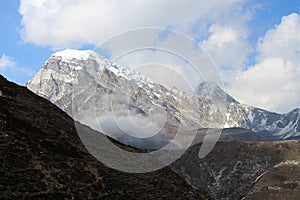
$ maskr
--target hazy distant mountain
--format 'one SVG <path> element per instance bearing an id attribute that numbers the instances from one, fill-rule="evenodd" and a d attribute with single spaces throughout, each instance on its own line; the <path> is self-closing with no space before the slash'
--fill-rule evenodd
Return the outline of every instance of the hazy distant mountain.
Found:
<path id="1" fill-rule="evenodd" d="M 98 123 L 86 117 L 95 110 L 99 121 L 103 123 L 102 129 L 107 129 L 107 132 L 113 133 L 115 138 L 121 137 L 111 118 L 112 113 L 119 118 L 121 125 L 123 119 L 127 119 L 126 111 L 136 116 L 137 120 L 147 121 L 149 115 L 155 116 L 151 128 L 155 130 L 162 126 L 162 118 L 167 117 L 167 124 L 179 126 L 180 125 L 194 129 L 211 127 L 212 128 L 221 128 L 240 127 L 267 134 L 283 139 L 299 137 L 300 133 L 300 110 L 296 109 L 286 114 L 279 114 L 239 103 L 232 97 L 224 92 L 218 85 L 209 83 L 201 83 L 196 89 L 196 95 L 189 92 L 180 92 L 168 88 L 154 82 L 141 74 L 128 70 L 109 61 L 92 51 L 65 50 L 54 54 L 47 60 L 38 73 L 32 80 L 27 83 L 27 87 L 35 93 L 51 101 L 74 118 L 98 130 Z M 137 134 L 141 131 L 135 127 L 124 127 L 133 132 L 136 130 Z M 226 99 L 222 98 L 218 99 L 222 96 L 226 96 Z M 104 124 L 113 124 L 108 127 Z M 72 104 L 72 98 L 76 102 Z M 126 120 L 123 124 L 129 124 Z M 153 105 L 157 108 L 153 110 Z M 72 114 L 72 110 L 77 112 Z"/>

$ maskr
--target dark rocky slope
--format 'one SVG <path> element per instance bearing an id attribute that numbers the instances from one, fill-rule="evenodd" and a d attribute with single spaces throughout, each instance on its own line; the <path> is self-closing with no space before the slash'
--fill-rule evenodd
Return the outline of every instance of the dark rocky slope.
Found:
<path id="1" fill-rule="evenodd" d="M 191 185 L 196 188 L 205 191 L 215 199 L 241 199 L 245 197 L 245 199 L 270 199 L 274 200 L 291 199 L 300 199 L 300 141 L 253 142 L 249 142 L 231 141 L 229 142 L 219 142 L 214 148 L 211 153 L 202 159 L 198 159 L 199 145 L 190 148 L 182 157 L 182 158 L 172 165 L 174 171 L 183 177 Z"/>
<path id="2" fill-rule="evenodd" d="M 3 94 L 0 98 L 0 157 L 1 161 L 0 166 L 0 199 L 113 199 L 207 199 L 197 190 L 192 188 L 181 178 L 171 170 L 167 168 L 155 172 L 144 174 L 135 174 L 123 173 L 109 168 L 105 166 L 88 154 L 81 142 L 76 132 L 73 120 L 62 111 L 43 98 L 37 96 L 25 88 L 9 82 L 0 75 L 0 90 Z"/>

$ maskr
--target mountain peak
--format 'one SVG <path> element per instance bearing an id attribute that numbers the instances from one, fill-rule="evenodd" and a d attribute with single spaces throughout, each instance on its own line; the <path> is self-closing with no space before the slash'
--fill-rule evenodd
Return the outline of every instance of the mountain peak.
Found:
<path id="1" fill-rule="evenodd" d="M 196 87 L 195 92 L 196 94 L 201 95 L 206 95 L 221 99 L 226 99 L 227 102 L 238 103 L 238 101 L 237 101 L 223 90 L 219 85 L 214 82 L 202 82 Z"/>
<path id="2" fill-rule="evenodd" d="M 200 95 L 193 95 L 189 97 L 177 93 L 172 90 L 154 82 L 143 75 L 125 68 L 100 57 L 96 52 L 90 51 L 81 51 L 68 49 L 54 54 L 43 66 L 38 73 L 27 85 L 30 90 L 52 102 L 77 120 L 97 130 L 100 126 L 93 126 L 98 123 L 91 122 L 90 118 L 84 116 L 74 117 L 73 108 L 73 95 L 79 93 L 74 89 L 81 89 L 76 84 L 86 85 L 90 83 L 97 83 L 97 93 L 96 97 L 92 96 L 90 90 L 80 91 L 77 98 L 76 109 L 81 110 L 87 109 L 100 114 L 106 117 L 110 120 L 110 116 L 112 112 L 111 102 L 110 98 L 114 98 L 118 106 L 112 105 L 117 108 L 118 116 L 122 119 L 127 118 L 124 113 L 129 111 L 143 116 L 148 121 L 152 106 L 157 105 L 165 110 L 167 117 L 167 122 L 176 126 L 182 124 L 187 127 L 195 127 L 208 128 L 212 115 L 215 124 L 213 128 L 224 127 L 240 127 L 257 131 L 264 131 L 274 136 L 282 138 L 298 137 L 300 132 L 299 125 L 299 118 L 297 113 L 290 113 L 281 115 L 238 103 L 238 102 L 224 91 L 220 86 L 215 83 L 211 82 L 200 83 L 196 89 L 195 93 Z M 212 98 L 216 99 L 220 99 L 224 101 L 224 111 L 226 119 L 222 120 L 220 110 L 213 109 L 213 105 Z M 107 129 L 106 133 L 121 133 L 118 129 L 111 131 L 111 129 Z M 134 141 L 130 138 L 131 145 L 138 145 L 142 143 Z M 144 120 L 144 118 L 138 116 L 138 120 Z M 139 132 L 135 127 L 134 132 Z M 201 101 L 193 101 L 198 98 Z M 124 138 L 123 136 L 122 141 L 126 142 Z M 146 144 L 153 144 L 151 141 Z M 107 123 L 104 119 L 102 123 Z M 96 62 L 90 62 L 91 59 Z M 125 104 L 130 107 L 124 107 Z M 193 109 L 197 107 L 202 109 Z M 129 126 L 126 120 L 126 126 Z M 98 102 L 96 106 L 94 102 Z"/>
<path id="3" fill-rule="evenodd" d="M 80 50 L 71 49 L 67 49 L 60 51 L 53 54 L 51 55 L 55 57 L 60 57 L 63 59 L 61 60 L 67 61 L 75 59 L 79 60 L 96 59 L 98 58 L 103 59 L 103 57 L 94 51 L 90 50 Z"/>

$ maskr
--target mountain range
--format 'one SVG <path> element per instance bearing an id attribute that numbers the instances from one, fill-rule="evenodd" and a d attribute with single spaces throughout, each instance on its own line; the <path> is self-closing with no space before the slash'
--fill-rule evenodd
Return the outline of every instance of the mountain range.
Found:
<path id="1" fill-rule="evenodd" d="M 122 142 L 130 140 L 124 137 L 122 132 L 131 132 L 134 136 L 146 137 L 158 130 L 168 132 L 166 126 L 184 127 L 188 129 L 198 130 L 209 128 L 216 128 L 220 129 L 237 127 L 247 129 L 262 134 L 270 140 L 297 139 L 300 135 L 300 109 L 297 108 L 286 114 L 279 114 L 240 103 L 224 91 L 216 84 L 211 82 L 201 83 L 192 91 L 179 91 L 159 84 L 139 73 L 130 70 L 111 62 L 95 52 L 88 50 L 74 50 L 68 49 L 53 54 L 44 64 L 35 77 L 26 84 L 28 89 L 52 102 L 76 120 L 96 130 L 101 131 Z M 130 125 L 129 117 L 139 124 L 145 124 L 150 121 L 149 133 L 142 136 L 140 126 Z M 175 133 L 164 133 L 162 138 L 167 141 Z M 134 141 L 131 145 L 139 146 L 139 141 Z M 96 113 L 94 117 L 89 117 L 91 113 Z"/>

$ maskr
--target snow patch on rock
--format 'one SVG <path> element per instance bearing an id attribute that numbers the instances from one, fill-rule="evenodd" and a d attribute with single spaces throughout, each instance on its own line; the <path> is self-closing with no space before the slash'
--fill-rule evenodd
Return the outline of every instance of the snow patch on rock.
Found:
<path id="1" fill-rule="evenodd" d="M 74 59 L 80 60 L 97 59 L 97 58 L 104 59 L 100 55 L 95 52 L 91 50 L 83 50 L 65 49 L 67 50 L 60 51 L 53 54 L 51 55 L 57 57 L 61 57 L 62 59 L 62 61 L 67 62 Z"/>

